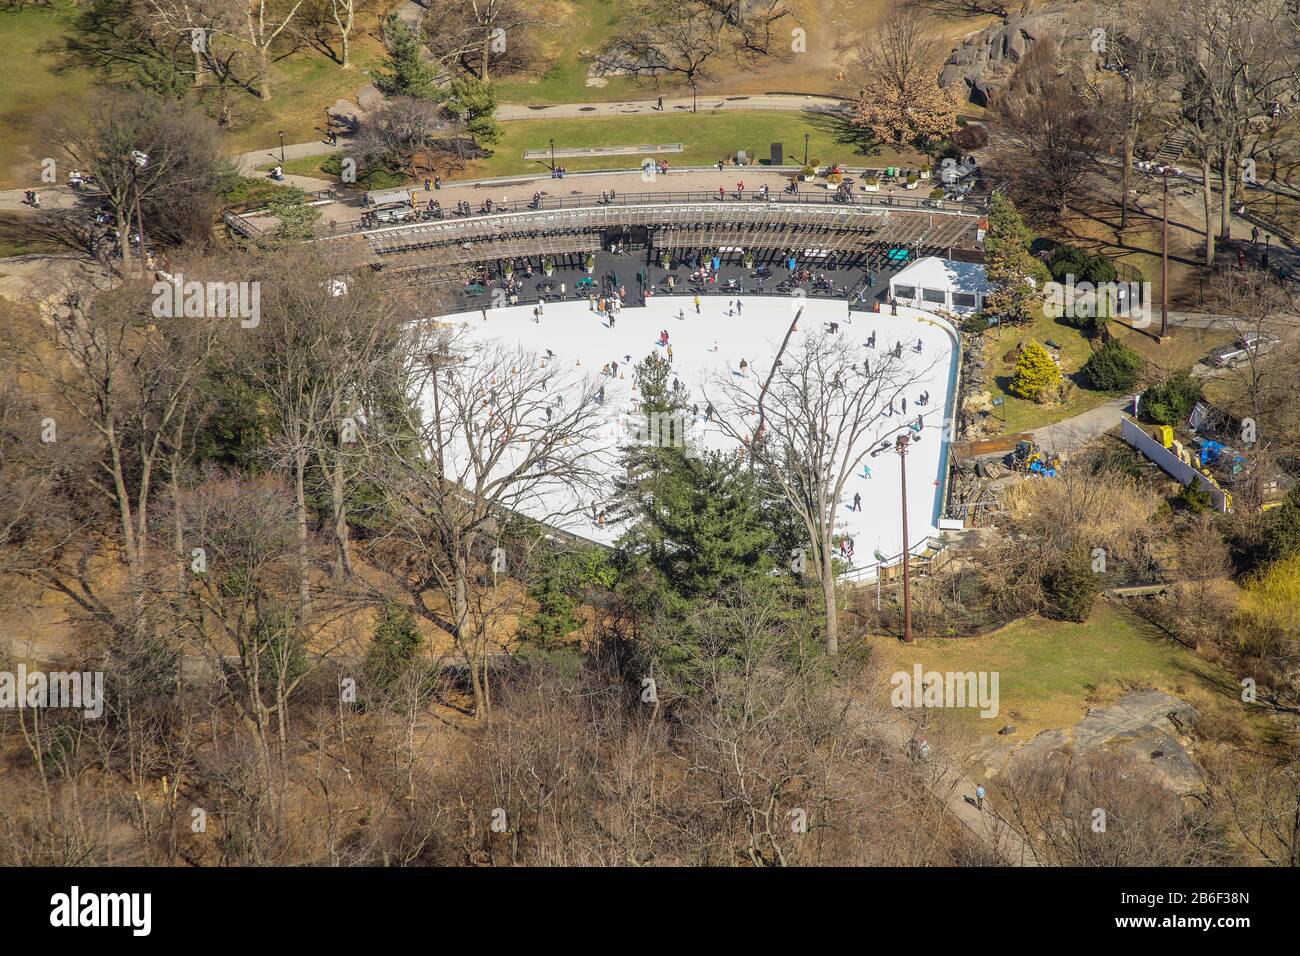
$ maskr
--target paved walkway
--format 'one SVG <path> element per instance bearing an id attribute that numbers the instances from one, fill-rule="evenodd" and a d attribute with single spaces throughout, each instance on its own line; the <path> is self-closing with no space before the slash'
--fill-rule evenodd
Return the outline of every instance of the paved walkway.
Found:
<path id="1" fill-rule="evenodd" d="M 1032 848 L 1015 829 L 996 812 L 987 798 L 983 810 L 976 804 L 976 784 L 938 748 L 932 748 L 932 756 L 923 766 L 929 775 L 926 785 L 933 797 L 940 802 L 946 812 L 965 826 L 968 831 L 1002 861 L 1013 866 L 1041 866 Z M 915 734 L 913 726 L 903 714 L 891 708 L 884 715 L 875 713 L 866 702 L 855 698 L 849 704 L 849 713 L 861 726 L 868 727 L 906 755 Z"/>
<path id="2" fill-rule="evenodd" d="M 1126 396 L 1108 400 L 1101 405 L 1060 422 L 1040 427 L 1031 432 L 1036 443 L 1048 453 L 1068 453 L 1074 451 L 1120 424 L 1122 411 L 1129 406 L 1132 397 Z"/>
<path id="3" fill-rule="evenodd" d="M 496 113 L 498 121 L 631 115 L 653 115 L 661 112 L 668 113 L 749 110 L 799 111 L 828 113 L 846 110 L 846 102 L 838 98 L 808 94 L 760 94 L 748 95 L 702 94 L 694 99 L 690 96 L 664 97 L 661 111 L 658 98 L 634 101 L 574 103 L 531 106 L 524 104 L 499 104 Z"/>

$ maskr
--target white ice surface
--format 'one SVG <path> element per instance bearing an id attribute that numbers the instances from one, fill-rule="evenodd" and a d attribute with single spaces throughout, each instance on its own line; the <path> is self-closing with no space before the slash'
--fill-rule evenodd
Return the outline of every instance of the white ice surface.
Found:
<path id="1" fill-rule="evenodd" d="M 702 297 L 698 316 L 691 296 L 654 296 L 646 307 L 623 307 L 613 328 L 583 300 L 545 303 L 540 322 L 533 322 L 533 305 L 489 309 L 487 321 L 479 311 L 444 316 L 443 321 L 464 325 L 471 336 L 503 342 L 543 356 L 548 347 L 556 353 L 552 365 L 567 376 L 589 375 L 606 384 L 605 412 L 611 425 L 600 438 L 614 450 L 636 397 L 632 389 L 632 366 L 650 353 L 667 354 L 657 341 L 660 329 L 669 331 L 675 373 L 704 411 L 703 386 L 721 375 L 738 375 L 740 359 L 747 359 L 750 375 L 766 374 L 793 317 L 791 299 L 783 296 L 741 296 L 742 312 L 727 316 L 733 300 L 720 296 Z M 924 414 L 924 431 L 907 456 L 909 545 L 913 548 L 937 530 L 950 405 L 957 355 L 951 327 L 923 312 L 899 307 L 899 314 L 855 312 L 849 321 L 844 301 L 799 299 L 804 311 L 795 336 L 824 335 L 829 321 L 839 322 L 839 334 L 857 343 L 863 358 L 874 360 L 899 341 L 904 343 L 903 359 L 918 377 L 906 391 L 908 420 Z M 892 452 L 865 459 L 872 477 L 852 476 L 837 514 L 837 530 L 854 538 L 856 565 L 871 564 L 873 551 L 892 557 L 902 550 L 899 459 Z M 609 544 L 625 529 L 609 520 L 602 527 L 590 519 L 591 493 L 578 496 L 565 487 L 542 490 L 534 518 L 577 511 L 553 523 L 578 536 Z M 734 447 L 734 442 L 700 419 L 703 443 L 711 448 Z M 600 368 L 613 360 L 619 363 L 619 379 L 602 377 Z M 928 389 L 931 401 L 923 408 L 915 405 L 916 396 Z M 862 511 L 850 511 L 854 492 L 862 495 Z M 887 422 L 891 429 L 905 422 L 901 411 Z M 865 343 L 874 329 L 877 348 L 867 350 Z M 923 343 L 920 355 L 911 350 L 918 338 Z M 708 389 L 717 400 L 718 387 Z"/>

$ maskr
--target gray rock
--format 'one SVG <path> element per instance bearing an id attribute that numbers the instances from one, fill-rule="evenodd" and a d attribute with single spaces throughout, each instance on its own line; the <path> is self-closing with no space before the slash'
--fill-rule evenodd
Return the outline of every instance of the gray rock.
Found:
<path id="1" fill-rule="evenodd" d="M 1051 38 L 1067 47 L 1090 51 L 1091 29 L 1097 18 L 1087 3 L 1055 4 L 1026 16 L 1013 16 L 1005 23 L 993 25 L 969 37 L 952 52 L 941 73 L 940 87 L 962 91 L 971 103 L 985 107 L 1009 82 L 1016 69 L 1039 42 Z M 1062 62 L 1086 62 L 1088 57 L 1063 57 Z"/>

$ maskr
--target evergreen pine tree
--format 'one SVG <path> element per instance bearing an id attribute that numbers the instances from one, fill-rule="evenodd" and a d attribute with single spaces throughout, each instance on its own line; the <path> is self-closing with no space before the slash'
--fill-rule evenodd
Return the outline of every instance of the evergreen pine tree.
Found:
<path id="1" fill-rule="evenodd" d="M 387 50 L 387 62 L 390 72 L 375 72 L 373 76 L 375 88 L 386 97 L 407 96 L 429 99 L 438 99 L 437 73 L 432 64 L 423 56 L 423 45 L 420 37 L 414 29 L 394 15 L 385 19 L 383 33 Z"/>

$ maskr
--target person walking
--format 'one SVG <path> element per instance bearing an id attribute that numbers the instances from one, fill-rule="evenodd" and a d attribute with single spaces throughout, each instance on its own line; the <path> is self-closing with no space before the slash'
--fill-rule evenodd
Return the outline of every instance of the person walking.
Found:
<path id="1" fill-rule="evenodd" d="M 697 315 L 701 313 L 701 299 L 697 294 L 694 298 L 694 304 Z"/>
<path id="2" fill-rule="evenodd" d="M 852 510 L 856 512 L 861 512 L 861 494 L 856 492 L 855 492 L 853 500 Z"/>
<path id="3" fill-rule="evenodd" d="M 986 791 L 983 785 L 978 784 L 975 792 L 977 809 L 982 811 L 984 800 L 986 796 Z"/>

